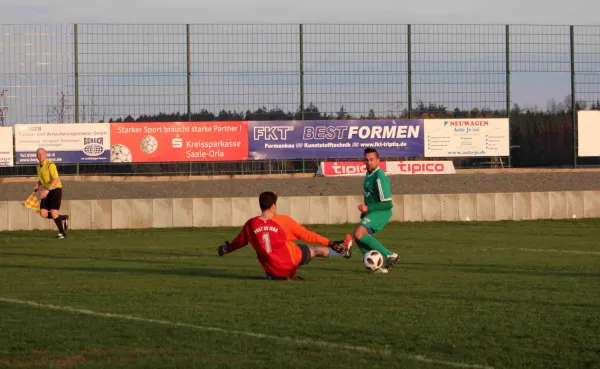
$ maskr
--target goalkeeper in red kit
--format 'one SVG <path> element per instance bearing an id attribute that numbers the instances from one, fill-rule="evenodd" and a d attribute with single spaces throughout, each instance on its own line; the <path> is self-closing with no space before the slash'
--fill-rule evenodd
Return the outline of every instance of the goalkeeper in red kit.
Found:
<path id="1" fill-rule="evenodd" d="M 348 233 L 344 241 L 332 241 L 307 229 L 288 216 L 276 214 L 277 195 L 272 192 L 262 192 L 259 197 L 259 204 L 262 211 L 262 215 L 251 218 L 247 221 L 238 235 L 231 243 L 227 242 L 217 248 L 220 257 L 251 244 L 257 254 L 258 260 L 269 279 L 293 279 L 299 267 L 308 263 L 315 257 L 321 257 L 325 258 L 337 256 L 349 257 L 352 244 L 352 238 Z M 317 243 L 323 246 L 311 246 L 295 244 L 294 240 L 300 240 L 309 243 Z"/>

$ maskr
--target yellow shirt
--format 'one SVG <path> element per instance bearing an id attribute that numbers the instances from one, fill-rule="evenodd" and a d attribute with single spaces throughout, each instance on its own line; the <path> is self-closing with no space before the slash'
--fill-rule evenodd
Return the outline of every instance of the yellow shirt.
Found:
<path id="1" fill-rule="evenodd" d="M 59 176 L 56 165 L 50 160 L 46 159 L 43 165 L 38 164 L 36 167 L 38 176 L 42 185 L 47 189 L 50 185 L 54 179 L 59 178 Z M 60 178 L 55 188 L 62 188 L 62 184 Z"/>

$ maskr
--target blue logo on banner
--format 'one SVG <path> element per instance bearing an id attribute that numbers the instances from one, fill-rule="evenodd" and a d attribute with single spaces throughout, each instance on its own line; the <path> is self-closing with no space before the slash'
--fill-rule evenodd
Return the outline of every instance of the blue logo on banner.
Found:
<path id="1" fill-rule="evenodd" d="M 90 156 L 95 157 L 102 155 L 104 153 L 103 138 L 104 137 L 89 138 L 85 137 L 84 139 L 84 143 L 83 152 L 84 153 Z"/>

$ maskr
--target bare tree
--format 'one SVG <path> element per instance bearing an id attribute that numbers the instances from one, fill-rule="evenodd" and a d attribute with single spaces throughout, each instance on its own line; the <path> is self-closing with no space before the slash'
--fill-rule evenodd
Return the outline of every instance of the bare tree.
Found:
<path id="1" fill-rule="evenodd" d="M 9 109 L 6 97 L 6 94 L 8 90 L 5 89 L 0 92 L 0 126 L 5 127 L 7 123 L 6 122 L 8 115 L 8 111 Z"/>
<path id="2" fill-rule="evenodd" d="M 106 112 L 104 104 L 101 103 L 95 93 L 94 89 L 92 88 L 87 90 L 89 93 L 89 99 L 87 99 L 84 100 L 81 105 L 81 122 L 88 123 L 92 123 L 105 122 L 106 116 Z M 86 100 L 90 101 L 86 104 Z"/>
<path id="3" fill-rule="evenodd" d="M 55 122 L 60 123 L 65 123 L 70 115 L 70 111 L 72 107 L 68 98 L 68 95 L 61 91 L 60 93 L 57 93 L 58 99 L 57 104 L 49 107 L 47 113 L 47 121 L 49 122 L 51 116 Z"/>

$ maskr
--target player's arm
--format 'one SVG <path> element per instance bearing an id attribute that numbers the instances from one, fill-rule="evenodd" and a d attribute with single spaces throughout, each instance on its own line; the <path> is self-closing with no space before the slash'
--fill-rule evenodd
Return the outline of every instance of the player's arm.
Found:
<path id="1" fill-rule="evenodd" d="M 218 247 L 218 251 L 219 257 L 244 247 L 248 244 L 249 241 L 247 236 L 248 232 L 248 224 L 245 224 L 240 233 L 236 237 L 233 241 L 224 243 L 225 244 Z"/>
<path id="2" fill-rule="evenodd" d="M 297 238 L 307 243 L 315 244 L 319 244 L 325 246 L 331 246 L 332 242 L 327 238 L 309 230 L 300 224 L 290 217 L 284 217 L 286 223 L 285 228 L 290 229 L 295 236 Z"/>
<path id="3" fill-rule="evenodd" d="M 372 204 L 368 206 L 368 211 L 373 211 L 390 210 L 393 206 L 392 201 L 392 197 L 389 179 L 387 176 L 379 176 L 376 180 L 377 185 L 379 202 Z"/>
<path id="4" fill-rule="evenodd" d="M 57 168 L 55 164 L 51 164 L 49 168 L 50 173 L 50 177 L 53 179 L 49 186 L 48 185 L 48 190 L 52 190 L 57 186 L 60 179 L 59 180 L 59 176 Z"/>

